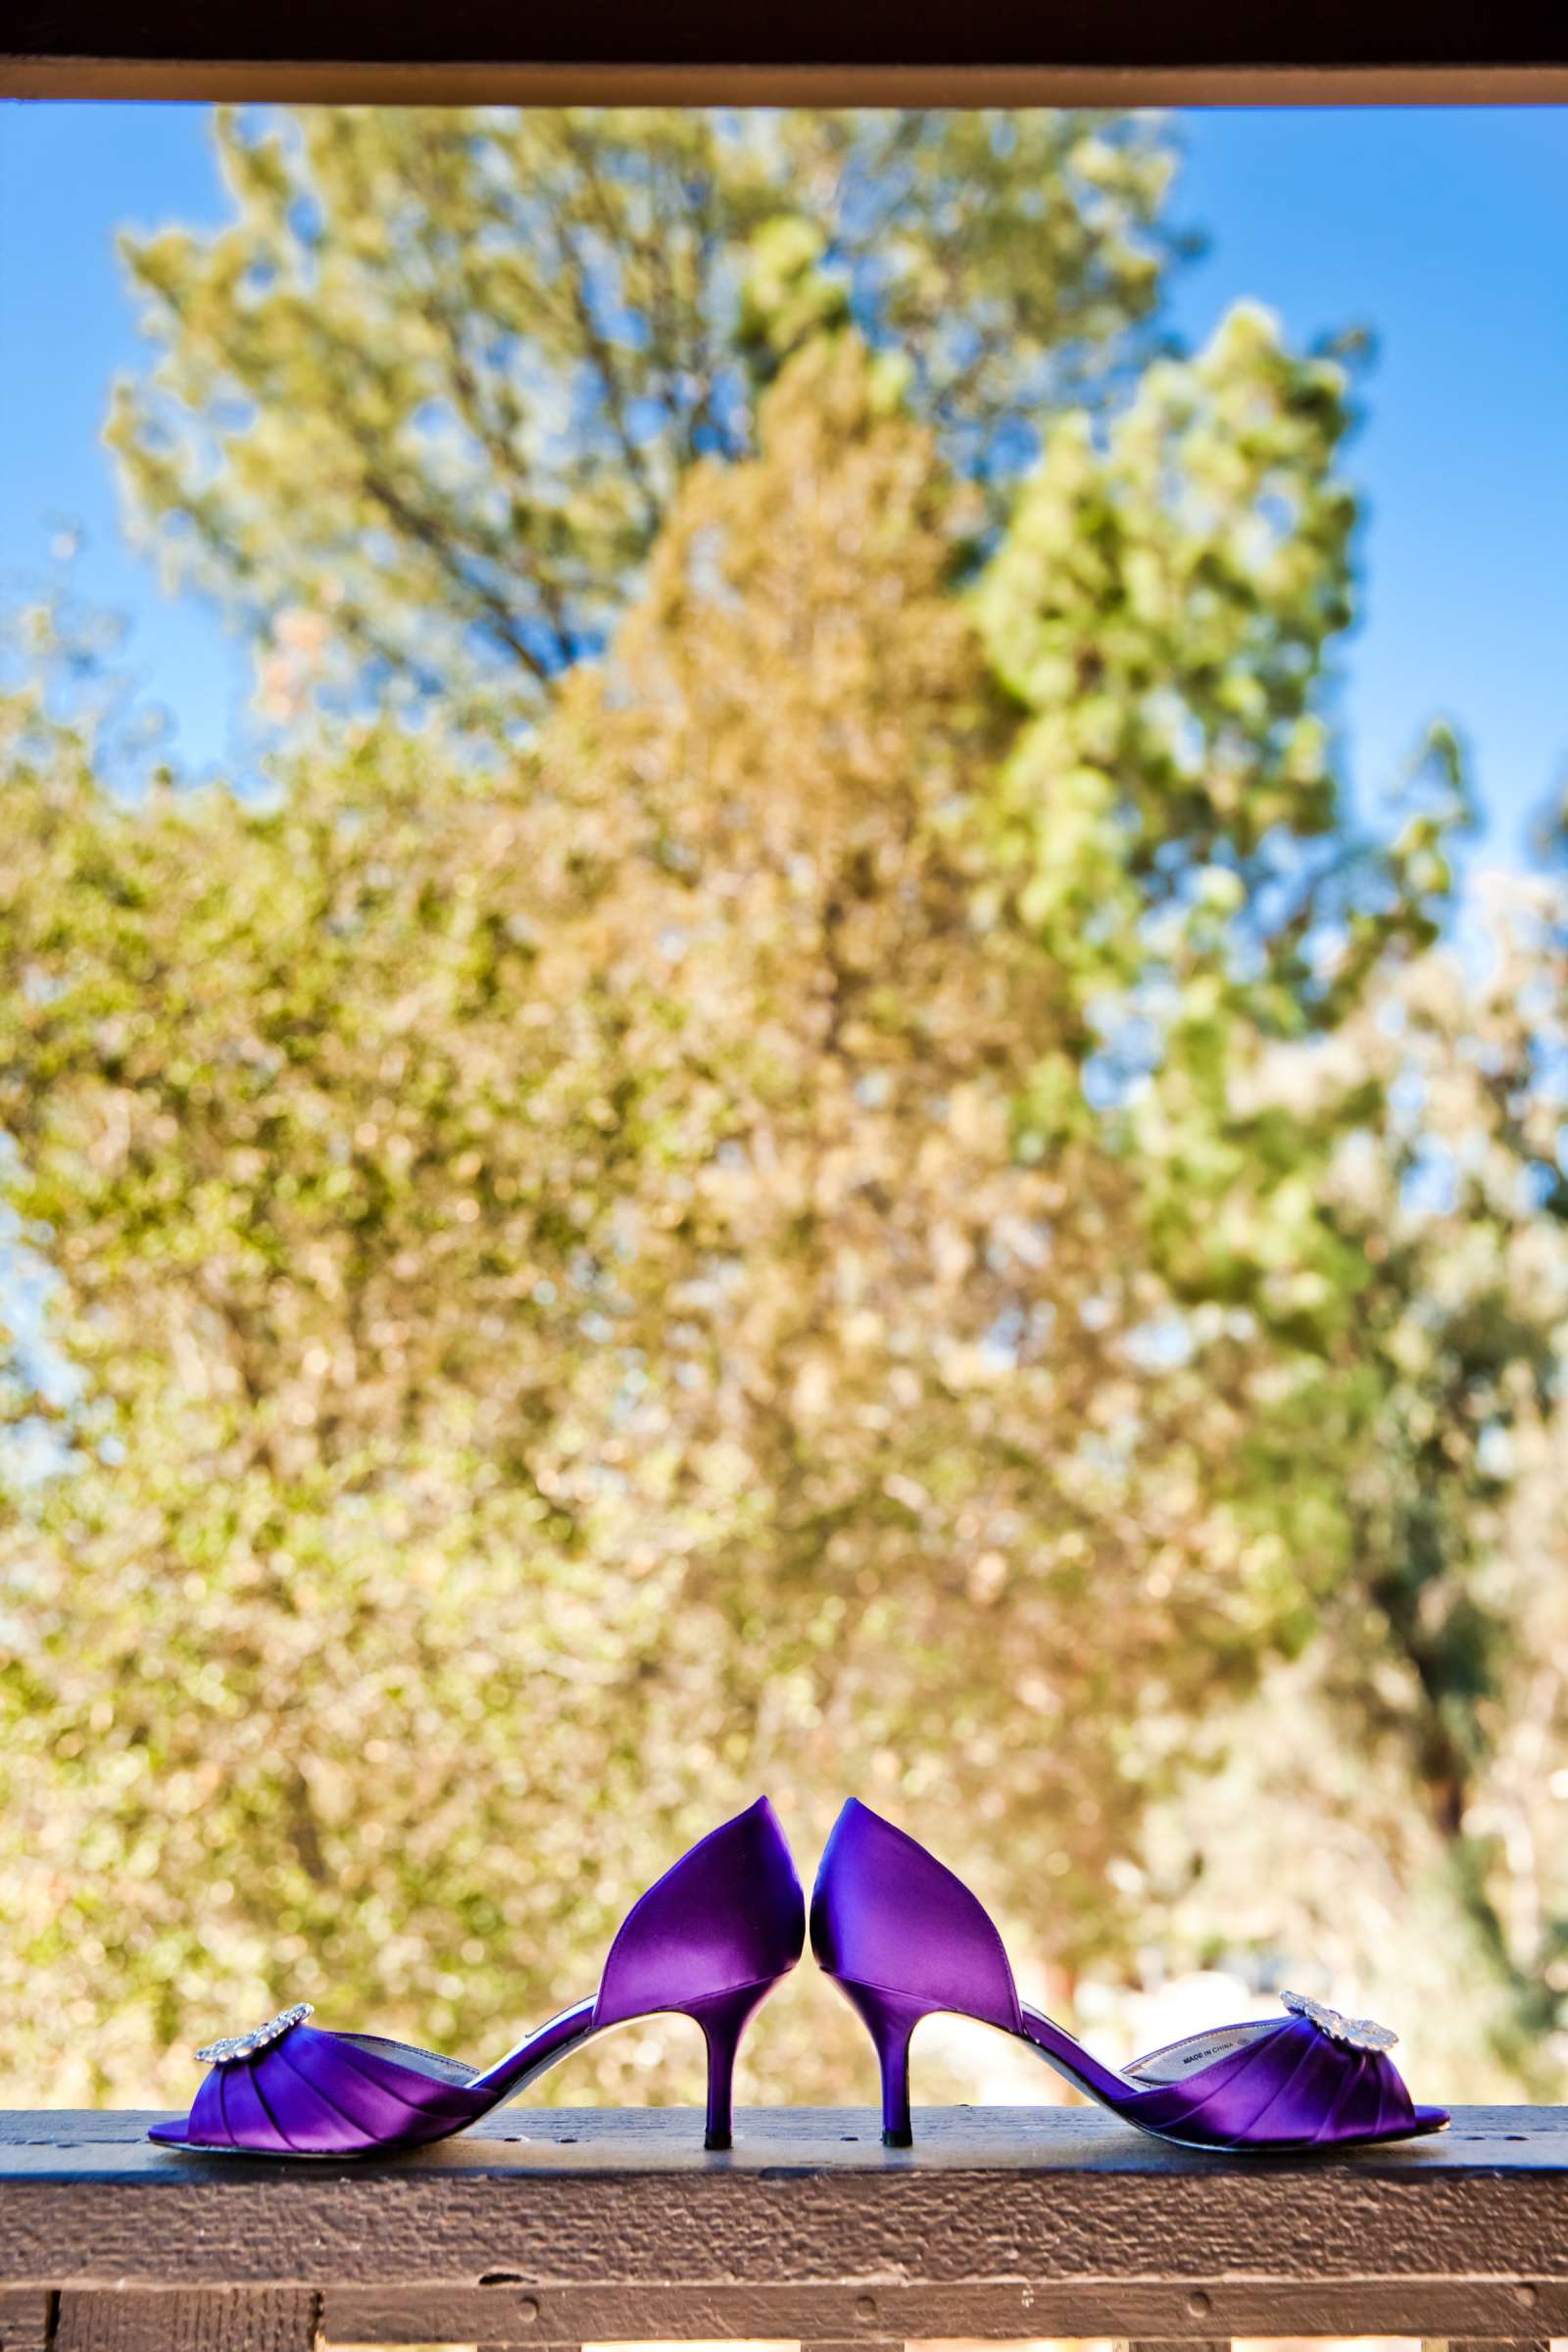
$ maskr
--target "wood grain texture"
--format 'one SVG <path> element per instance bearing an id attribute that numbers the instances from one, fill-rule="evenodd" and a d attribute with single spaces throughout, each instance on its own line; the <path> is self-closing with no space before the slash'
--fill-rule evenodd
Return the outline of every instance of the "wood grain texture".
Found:
<path id="1" fill-rule="evenodd" d="M 1517 2320 L 1511 2283 L 1497 2279 L 1347 2280 L 1321 2290 L 1267 2275 L 1265 2251 L 1258 2278 L 1211 2282 L 1206 2313 L 1193 2317 L 1189 2279 L 974 2280 L 936 2286 L 917 2280 L 881 2292 L 879 2327 L 906 2328 L 905 2342 L 971 2337 L 1016 2341 L 1038 2336 L 1077 2339 L 1112 2335 L 1114 2325 L 1139 2328 L 1138 2342 L 1181 2342 L 1190 2349 L 1225 2340 L 1211 2333 L 1221 2326 L 1240 2337 L 1398 2335 L 1430 2334 L 1438 2314 L 1486 2311 L 1495 2328 Z M 540 2298 L 542 2321 L 515 2323 L 494 2289 L 443 2287 L 326 2288 L 323 2295 L 323 2328 L 329 2342 L 399 2344 L 451 2340 L 540 2345 L 561 2335 L 567 2316 L 595 2321 L 589 2342 L 743 2340 L 855 2343 L 864 2352 L 885 2338 L 853 2332 L 855 2290 L 782 2286 L 771 2290 L 702 2280 L 687 2284 L 546 2291 Z M 1556 2334 L 1568 2338 L 1568 2286 L 1559 2282 L 1550 2301 Z"/>
<path id="2" fill-rule="evenodd" d="M 949 106 L 977 107 L 1271 106 L 1515 105 L 1568 104 L 1568 70 L 1549 62 L 1528 65 L 1290 67 L 1090 66 L 816 66 L 537 64 L 277 60 L 128 57 L 118 50 L 101 56 L 0 52 L 0 98 L 92 101 L 423 105 Z"/>
<path id="3" fill-rule="evenodd" d="M 896 2339 L 876 2339 L 808 2338 L 800 2341 L 799 2352 L 906 2352 L 906 2346 Z"/>
<path id="4" fill-rule="evenodd" d="M 51 2298 L 46 2292 L 33 2288 L 14 2289 L 0 2286 L 0 2352 L 46 2352 L 51 2317 Z"/>
<path id="5" fill-rule="evenodd" d="M 1424 2339 L 1423 2352 L 1550 2352 L 1550 2339 L 1545 2337 L 1537 2338 L 1450 2337 L 1436 2339 Z"/>
<path id="6" fill-rule="evenodd" d="M 912 2150 L 883 2150 L 870 2110 L 743 2110 L 734 2152 L 707 2155 L 693 2111 L 512 2111 L 475 2132 L 403 2159 L 288 2165 L 234 2157 L 187 2158 L 145 2142 L 145 2115 L 36 2113 L 0 2118 L 0 2289 L 62 2290 L 62 2330 L 73 2303 L 175 2307 L 152 2288 L 273 2288 L 304 2296 L 326 2343 L 466 2343 L 542 2347 L 631 2339 L 757 2338 L 874 2352 L 914 2339 L 1114 2336 L 1125 2343 L 1210 2346 L 1236 2336 L 1404 2334 L 1464 2344 L 1568 2337 L 1568 2109 L 1460 2109 L 1448 2134 L 1336 2158 L 1229 2159 L 1171 2149 L 1091 2110 L 948 2109 L 920 2114 Z M 229 2316 L 218 2297 L 200 2352 L 252 2341 L 213 2332 Z M 113 2352 L 142 2352 L 150 2337 L 109 2337 Z M 158 2352 L 185 2352 L 186 2337 L 165 2331 Z"/>
<path id="7" fill-rule="evenodd" d="M 129 2290 L 66 2291 L 61 2297 L 50 2352 L 317 2352 L 319 2297 L 308 2290 L 269 2288 L 242 2290 L 212 2288 L 161 2291 Z"/>
<path id="8" fill-rule="evenodd" d="M 1168 2338 L 1124 2338 L 1115 2340 L 1112 2352 L 1168 2352 Z M 1183 2352 L 1230 2352 L 1230 2338 L 1215 2339 L 1189 2339 L 1184 2343 Z"/>

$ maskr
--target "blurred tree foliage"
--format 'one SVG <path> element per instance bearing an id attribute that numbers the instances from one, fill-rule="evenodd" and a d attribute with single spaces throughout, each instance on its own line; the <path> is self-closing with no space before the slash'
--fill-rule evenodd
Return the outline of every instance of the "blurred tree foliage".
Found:
<path id="1" fill-rule="evenodd" d="M 12 1489 L 0 1537 L 0 2001 L 38 2082 L 178 2096 L 188 2064 L 165 2045 L 292 1996 L 474 2049 L 590 1983 L 620 1905 L 689 1834 L 771 1785 L 808 1850 L 845 1788 L 863 1789 L 949 1850 L 1057 1966 L 1129 1969 L 1144 1937 L 1268 1953 L 1294 1912 L 1260 1807 L 1285 1755 L 1329 1778 L 1337 1737 L 1365 1767 L 1351 1802 L 1467 1921 L 1495 1996 L 1475 2013 L 1516 2067 L 1563 1992 L 1564 1920 L 1520 1892 L 1546 1840 L 1527 1759 L 1561 1751 L 1563 1702 L 1508 1525 L 1551 1523 L 1561 1452 L 1554 1381 L 1568 1300 L 1550 1060 L 1561 1050 L 1565 930 L 1549 893 L 1499 919 L 1483 976 L 1440 941 L 1466 793 L 1450 738 L 1426 745 L 1392 840 L 1361 838 L 1336 779 L 1323 712 L 1325 656 L 1351 610 L 1345 373 L 1242 308 L 1196 359 L 1152 361 L 1108 420 L 1058 414 L 992 546 L 989 495 L 921 357 L 865 334 L 794 265 L 773 195 L 759 209 L 747 330 L 772 357 L 740 443 L 671 458 L 638 588 L 604 660 L 564 666 L 537 731 L 487 760 L 383 719 L 310 745 L 271 808 L 164 790 L 128 808 L 99 790 L 92 742 L 25 692 L 8 701 L 8 856 L 0 882 L 0 1118 L 16 1245 L 49 1272 L 51 1328 L 76 1382 L 48 1377 L 18 1330 L 4 1384 Z M 803 2097 L 862 2082 L 775 2004 L 760 2060 Z M 1241 1776 L 1244 1838 L 1178 1813 L 1196 1771 Z M 1335 1878 L 1315 1899 L 1365 1976 L 1387 1957 Z M 420 614 L 430 582 L 398 570 L 385 610 L 437 644 L 462 605 Z M 356 507 L 340 525 L 369 610 L 385 549 Z M 377 152 L 359 118 L 309 124 L 312 152 Z M 318 554 L 256 505 L 255 544 L 308 567 Z M 267 432 L 334 435 L 322 387 Z M 791 127 L 803 140 L 897 142 L 881 122 Z M 241 438 L 217 497 L 251 493 Z M 369 242 L 397 208 L 363 198 Z"/>
<path id="2" fill-rule="evenodd" d="M 536 717 L 564 669 L 604 644 L 691 464 L 749 451 L 757 392 L 803 334 L 848 309 L 876 349 L 897 350 L 909 369 L 908 396 L 955 463 L 1001 497 L 1049 408 L 1130 364 L 1175 239 L 1159 219 L 1174 159 L 1151 122 L 1065 114 L 792 113 L 739 117 L 683 110 L 493 110 L 364 108 L 218 117 L 217 144 L 236 218 L 213 237 L 172 227 L 122 246 L 159 358 L 151 373 L 117 386 L 110 429 L 135 508 L 174 571 L 215 588 L 260 632 L 329 612 L 336 683 L 439 701 L 443 716 L 503 725 Z"/>
<path id="3" fill-rule="evenodd" d="M 1530 1406 L 1561 1284 L 1520 1189 L 1522 1031 L 1503 1025 L 1454 1132 L 1491 1152 L 1448 1216 L 1399 1221 L 1398 1175 L 1427 1130 L 1388 1109 L 1410 1041 L 1368 1011 L 1408 992 L 1442 882 L 1425 819 L 1400 851 L 1308 868 L 1337 812 L 1303 710 L 1345 544 L 1333 385 L 1243 314 L 1193 367 L 1159 370 L 1098 460 L 1064 430 L 968 616 L 948 584 L 966 506 L 851 336 L 817 339 L 771 394 L 760 460 L 694 474 L 610 663 L 575 677 L 536 756 L 499 781 L 379 731 L 335 768 L 308 761 L 271 814 L 207 797 L 117 811 L 60 743 L 12 788 L 18 855 L 6 891 L 5 1122 L 18 1150 L 12 1199 L 59 1273 L 58 1329 L 87 1380 L 74 1475 L 18 1496 L 9 1824 L 33 1913 L 14 1963 L 154 1985 L 165 2032 L 233 1975 L 473 2030 L 586 1951 L 654 1843 L 765 1776 L 819 1791 L 888 1778 L 926 1811 L 1005 1831 L 1002 1891 L 1068 1958 L 1119 1942 L 1141 1801 L 1185 1755 L 1192 1721 L 1331 1608 L 1394 1669 L 1376 1688 L 1448 1812 L 1488 1664 L 1487 1615 L 1468 1577 L 1483 1436 Z M 1169 596 L 1136 586 L 1224 577 L 1234 609 L 1184 676 Z M 1162 683 L 1150 740 L 1123 740 L 1146 694 L 1101 678 L 1108 661 Z M 1233 493 L 1219 564 L 1200 493 L 1216 448 Z M 1138 1020 L 1145 1068 L 1083 1086 Z M 1251 468 L 1211 423 L 1227 408 L 1251 418 Z M 1248 531 L 1262 502 L 1300 519 L 1303 541 Z M 1191 778 L 1128 810 L 1163 755 Z M 590 1888 L 577 1794 L 598 1797 Z M 1250 811 L 1276 793 L 1266 858 Z M 1261 647 L 1284 685 L 1251 695 Z"/>

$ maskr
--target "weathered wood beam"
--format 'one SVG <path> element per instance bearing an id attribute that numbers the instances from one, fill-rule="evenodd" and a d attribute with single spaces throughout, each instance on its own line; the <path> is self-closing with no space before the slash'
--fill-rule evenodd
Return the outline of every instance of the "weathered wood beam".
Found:
<path id="1" fill-rule="evenodd" d="M 1120 2338 L 1113 2340 L 1113 2352 L 1172 2352 L 1172 2338 Z M 1173 2339 L 1181 2344 L 1181 2352 L 1230 2352 L 1231 2338 Z"/>
<path id="2" fill-rule="evenodd" d="M 916 2338 L 1111 2337 L 1139 2352 L 1163 2344 L 1209 2352 L 1241 2336 L 1418 2336 L 1459 2352 L 1568 2337 L 1568 2110 L 1460 2110 L 1447 2135 L 1328 2160 L 1229 2160 L 1168 2148 L 1085 2110 L 923 2111 L 912 2150 L 883 2150 L 869 2111 L 743 2111 L 734 2153 L 705 2154 L 699 2116 L 685 2111 L 510 2111 L 490 2128 L 403 2159 L 302 2165 L 179 2156 L 145 2141 L 146 2117 L 98 2113 L 0 2117 L 0 2325 L 27 2329 L 0 2352 L 44 2352 L 51 2295 L 59 2298 L 53 2352 L 302 2352 L 318 2332 L 323 2344 L 455 2341 L 536 2352 L 631 2339 L 761 2339 L 834 2352 L 888 2352 Z"/>
<path id="3" fill-rule="evenodd" d="M 319 2297 L 308 2288 L 204 2288 L 62 2291 L 50 2352 L 318 2352 Z"/>
<path id="4" fill-rule="evenodd" d="M 1550 2352 L 1550 2337 L 1448 2337 L 1423 2339 L 1422 2352 Z"/>
<path id="5" fill-rule="evenodd" d="M 47 2292 L 37 2288 L 7 2288 L 0 2285 L 0 2352 L 47 2352 L 53 2299 Z"/>

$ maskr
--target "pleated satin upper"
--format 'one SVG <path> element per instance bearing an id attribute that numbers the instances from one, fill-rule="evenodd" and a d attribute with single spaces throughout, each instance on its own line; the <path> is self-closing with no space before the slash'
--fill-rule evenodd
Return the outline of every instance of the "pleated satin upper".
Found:
<path id="1" fill-rule="evenodd" d="M 1446 2119 L 1440 2109 L 1417 2110 L 1396 2068 L 1384 2052 L 1345 2046 L 1305 2017 L 1291 2015 L 1178 2081 L 1142 2087 L 1117 2098 L 1118 2111 L 1129 2121 L 1214 2148 L 1280 2146 L 1332 2146 L 1433 2129 Z"/>
<path id="2" fill-rule="evenodd" d="M 373 2147 L 409 2146 L 448 2133 L 475 2120 L 492 2100 L 459 2081 L 441 2081 L 391 2056 L 346 2037 L 299 2025 L 251 2058 L 215 2065 L 197 2091 L 188 2119 L 153 2127 L 151 2136 L 169 2143 L 268 2152 L 326 2155 L 360 2153 Z"/>
<path id="3" fill-rule="evenodd" d="M 664 2009 L 706 2018 L 713 2001 L 735 1990 L 762 1990 L 797 1964 L 805 1934 L 804 1898 L 786 1838 L 770 1804 L 761 1798 L 694 1845 L 632 1908 L 614 1940 L 597 1997 L 564 2009 L 485 2072 L 382 2037 L 314 2030 L 304 2003 L 199 2053 L 214 2062 L 185 2118 L 151 2127 L 150 2136 L 165 2145 L 272 2155 L 338 2156 L 414 2147 L 472 2125 L 577 2043 L 614 2025 Z"/>

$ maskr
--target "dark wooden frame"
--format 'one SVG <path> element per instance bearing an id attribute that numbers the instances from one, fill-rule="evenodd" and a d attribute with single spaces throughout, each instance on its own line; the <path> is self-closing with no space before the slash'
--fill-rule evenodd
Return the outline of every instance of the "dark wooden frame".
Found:
<path id="1" fill-rule="evenodd" d="M 500 59 L 436 61 L 248 56 L 213 59 L 33 50 L 0 49 L 0 99 L 366 104 L 647 105 L 998 107 L 1534 105 L 1568 103 L 1568 63 L 1544 55 L 1538 64 L 1342 65 L 1260 66 L 1245 62 L 1200 68 L 1171 63 L 1136 67 L 1093 63 L 934 66 L 780 64 L 545 63 Z"/>
<path id="2" fill-rule="evenodd" d="M 1142 0 L 969 0 L 961 10 L 906 0 L 801 0 L 745 10 L 726 0 L 602 0 L 589 12 L 481 0 L 11 0 L 0 49 L 0 90 L 32 97 L 257 98 L 372 102 L 454 101 L 935 105 L 1538 102 L 1568 99 L 1568 13 L 1544 0 L 1492 0 L 1485 11 L 1444 0 L 1311 0 L 1308 6 L 1260 8 L 1254 0 L 1206 0 L 1179 12 Z"/>
<path id="3" fill-rule="evenodd" d="M 1454 2347 L 1544 2349 L 1568 2330 L 1568 2108 L 1460 2109 L 1445 2135 L 1333 2159 L 1232 2160 L 1165 2148 L 1093 2110 L 958 2109 L 921 2114 L 912 2151 L 884 2151 L 870 2110 L 744 2110 L 733 2154 L 705 2155 L 695 2112 L 512 2111 L 477 2133 L 402 2160 L 286 2165 L 176 2155 L 148 2146 L 145 2115 L 38 2113 L 0 2117 L 0 2347 L 5 2352 L 309 2352 L 337 2343 L 476 2342 L 490 2351 L 654 2338 L 780 2338 L 813 2352 L 890 2352 L 912 2339 L 1114 2336 L 1124 2345 L 1219 2348 L 1236 2335 L 1404 2334 Z"/>

